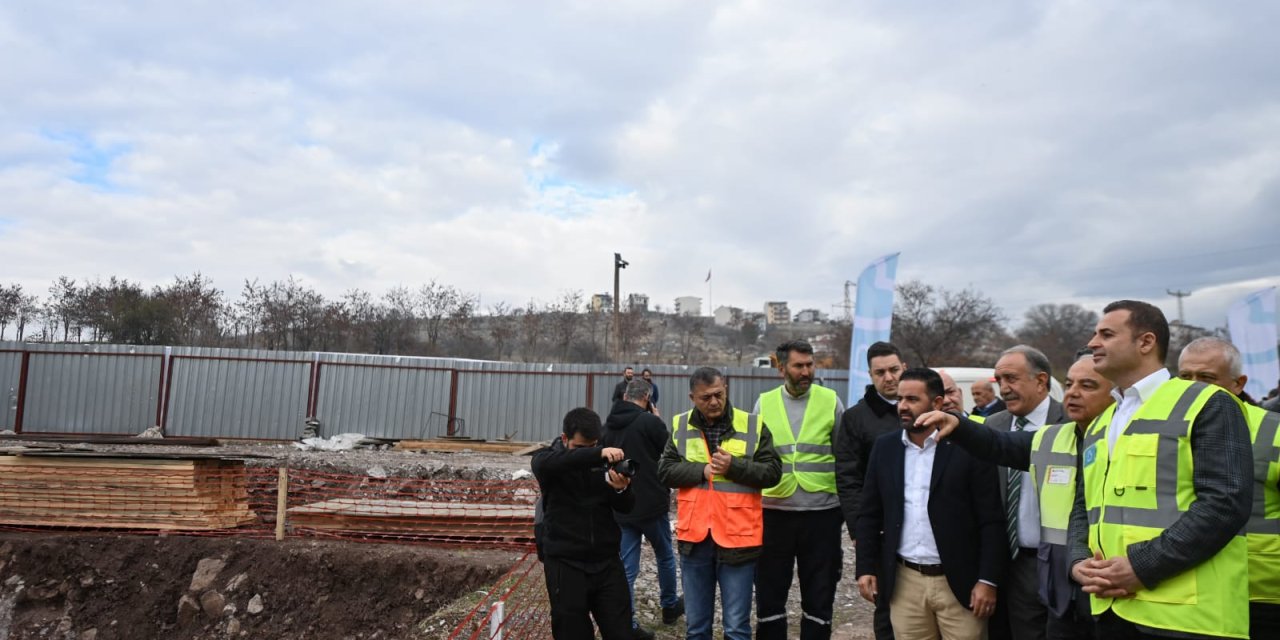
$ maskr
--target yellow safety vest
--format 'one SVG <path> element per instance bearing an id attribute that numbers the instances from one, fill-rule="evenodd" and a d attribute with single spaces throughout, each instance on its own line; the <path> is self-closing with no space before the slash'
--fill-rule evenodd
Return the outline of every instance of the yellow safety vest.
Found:
<path id="1" fill-rule="evenodd" d="M 1068 525 L 1076 494 L 1077 452 L 1077 436 L 1074 422 L 1044 427 L 1036 431 L 1033 439 L 1029 472 L 1039 497 L 1041 541 L 1052 544 L 1066 545 L 1068 540 Z"/>
<path id="2" fill-rule="evenodd" d="M 756 547 L 763 544 L 763 509 L 760 489 L 739 484 L 721 475 L 715 475 L 710 482 L 704 481 L 697 486 L 678 489 L 677 496 L 678 503 L 676 532 L 677 540 L 694 543 L 702 542 L 709 534 L 718 546 L 728 548 Z M 672 437 L 679 454 L 688 462 L 708 464 L 710 457 L 705 438 L 701 431 L 689 423 L 691 411 L 676 415 L 673 421 Z M 759 443 L 758 417 L 734 408 L 732 421 L 735 435 L 721 442 L 720 447 L 735 457 L 750 459 L 754 456 Z"/>
<path id="3" fill-rule="evenodd" d="M 1271 412 L 1252 405 L 1246 405 L 1245 411 L 1251 434 L 1254 457 L 1254 472 L 1255 482 L 1252 513 L 1245 530 L 1248 545 L 1250 601 L 1280 605 L 1280 492 L 1277 488 L 1280 474 L 1280 413 Z"/>
<path id="4" fill-rule="evenodd" d="M 773 438 L 773 443 L 781 459 L 783 473 L 778 484 L 763 491 L 763 496 L 770 498 L 786 498 L 795 493 L 797 486 L 809 492 L 836 493 L 835 472 L 835 458 L 832 448 L 832 434 L 835 424 L 835 412 L 838 400 L 836 391 L 813 384 L 809 391 L 809 396 L 798 439 L 794 434 L 788 419 L 783 397 L 784 388 L 780 386 L 761 395 L 759 399 L 760 415 Z"/>
<path id="5" fill-rule="evenodd" d="M 1113 405 L 1091 423 L 1084 440 L 1083 471 L 1091 550 L 1109 558 L 1127 554 L 1130 545 L 1152 540 L 1177 521 L 1196 499 L 1189 434 L 1196 417 L 1209 398 L 1226 390 L 1202 383 L 1173 379 L 1163 383 L 1139 409 L 1117 437 L 1113 452 L 1108 452 L 1107 429 L 1117 405 Z M 1112 599 L 1092 595 L 1092 612 L 1096 616 L 1110 609 L 1119 617 L 1142 626 L 1195 634 L 1239 638 L 1248 638 L 1248 587 L 1240 572 L 1248 570 L 1247 543 L 1242 531 L 1211 558 L 1150 588 L 1137 591 L 1132 597 Z"/>
<path id="6" fill-rule="evenodd" d="M 968 419 L 976 423 L 980 424 L 984 424 L 986 420 L 986 417 L 980 415 L 974 414 L 969 414 Z"/>

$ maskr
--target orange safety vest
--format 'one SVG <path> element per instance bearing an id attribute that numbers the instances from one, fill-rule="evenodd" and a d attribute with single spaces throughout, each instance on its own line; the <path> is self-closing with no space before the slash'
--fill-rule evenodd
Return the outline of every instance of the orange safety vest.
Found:
<path id="1" fill-rule="evenodd" d="M 761 490 L 736 483 L 717 474 L 710 482 L 704 481 L 696 486 L 679 489 L 676 534 L 678 540 L 691 543 L 703 542 L 709 534 L 718 546 L 726 548 L 760 547 L 763 543 L 763 511 Z M 753 458 L 759 442 L 759 424 L 757 415 L 733 408 L 733 436 L 721 442 L 720 446 L 735 457 Z M 674 417 L 672 433 L 673 441 L 683 459 L 695 463 L 708 463 L 710 459 L 706 440 L 701 431 L 689 423 L 690 411 Z"/>

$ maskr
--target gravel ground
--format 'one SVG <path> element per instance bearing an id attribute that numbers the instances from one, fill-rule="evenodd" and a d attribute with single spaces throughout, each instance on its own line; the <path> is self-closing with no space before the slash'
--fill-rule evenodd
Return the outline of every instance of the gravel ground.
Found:
<path id="1" fill-rule="evenodd" d="M 243 456 L 248 466 L 275 467 L 285 460 L 290 467 L 327 472 L 410 477 L 452 477 L 480 480 L 509 480 L 529 472 L 529 456 L 460 452 L 440 453 L 383 449 L 361 449 L 346 451 L 302 451 L 291 443 L 230 443 L 215 447 L 157 446 L 143 444 L 131 445 L 91 445 L 93 451 L 168 454 L 197 454 L 233 457 Z M 837 589 L 833 638 L 837 640 L 872 639 L 872 606 L 859 597 L 853 577 L 854 567 L 854 546 L 846 536 L 844 540 L 842 578 Z M 651 548 L 644 546 L 640 573 L 637 579 L 637 617 L 641 624 L 655 631 L 659 639 L 670 640 L 684 638 L 684 618 L 670 626 L 662 625 L 655 563 Z M 799 587 L 793 583 L 789 608 L 793 637 L 798 637 L 799 611 Z M 53 443 L 29 443 L 33 446 L 52 447 Z M 68 448 L 83 448 L 87 445 L 63 444 Z"/>

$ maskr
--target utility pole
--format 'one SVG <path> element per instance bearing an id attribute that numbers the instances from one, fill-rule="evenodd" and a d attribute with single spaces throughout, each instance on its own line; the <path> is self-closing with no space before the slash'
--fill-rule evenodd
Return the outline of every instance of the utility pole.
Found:
<path id="1" fill-rule="evenodd" d="M 1184 320 L 1183 303 L 1183 298 L 1190 296 L 1192 292 L 1185 292 L 1166 289 L 1168 294 L 1177 298 L 1178 312 L 1178 320 L 1179 324 L 1185 324 Z"/>
<path id="2" fill-rule="evenodd" d="M 844 295 L 843 299 L 844 319 L 845 322 L 852 323 L 852 311 L 853 307 L 850 292 L 850 288 L 856 288 L 856 284 L 852 281 L 846 280 L 844 284 Z"/>
<path id="3" fill-rule="evenodd" d="M 630 264 L 621 258 L 620 253 L 615 252 L 614 257 L 614 275 L 613 312 L 614 352 L 614 362 L 621 362 L 621 338 L 620 315 L 620 270 L 625 268 Z"/>

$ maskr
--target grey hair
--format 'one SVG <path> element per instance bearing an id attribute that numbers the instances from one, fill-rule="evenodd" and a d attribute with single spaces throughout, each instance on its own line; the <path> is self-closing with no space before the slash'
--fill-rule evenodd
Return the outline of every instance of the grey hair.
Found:
<path id="1" fill-rule="evenodd" d="M 1243 367 L 1242 356 L 1239 350 L 1230 342 L 1221 338 L 1212 336 L 1204 336 L 1196 339 L 1187 344 L 1180 353 L 1179 360 L 1189 352 L 1206 350 L 1215 348 L 1221 350 L 1227 362 L 1228 375 L 1236 379 L 1243 374 Z"/>
<path id="2" fill-rule="evenodd" d="M 1024 356 L 1033 375 L 1044 373 L 1051 378 L 1052 376 L 1052 369 L 1051 364 L 1047 356 L 1041 351 L 1033 347 L 1026 345 L 1017 345 L 1002 352 L 1001 357 L 1012 354 L 1020 354 Z"/>
<path id="3" fill-rule="evenodd" d="M 625 400 L 640 401 L 649 396 L 651 392 L 651 387 L 650 383 L 642 378 L 637 378 L 628 382 L 623 396 Z"/>
<path id="4" fill-rule="evenodd" d="M 690 378 L 690 391 L 694 391 L 697 386 L 710 385 L 723 378 L 722 374 L 718 369 L 710 367 L 702 367 L 695 370 Z"/>

